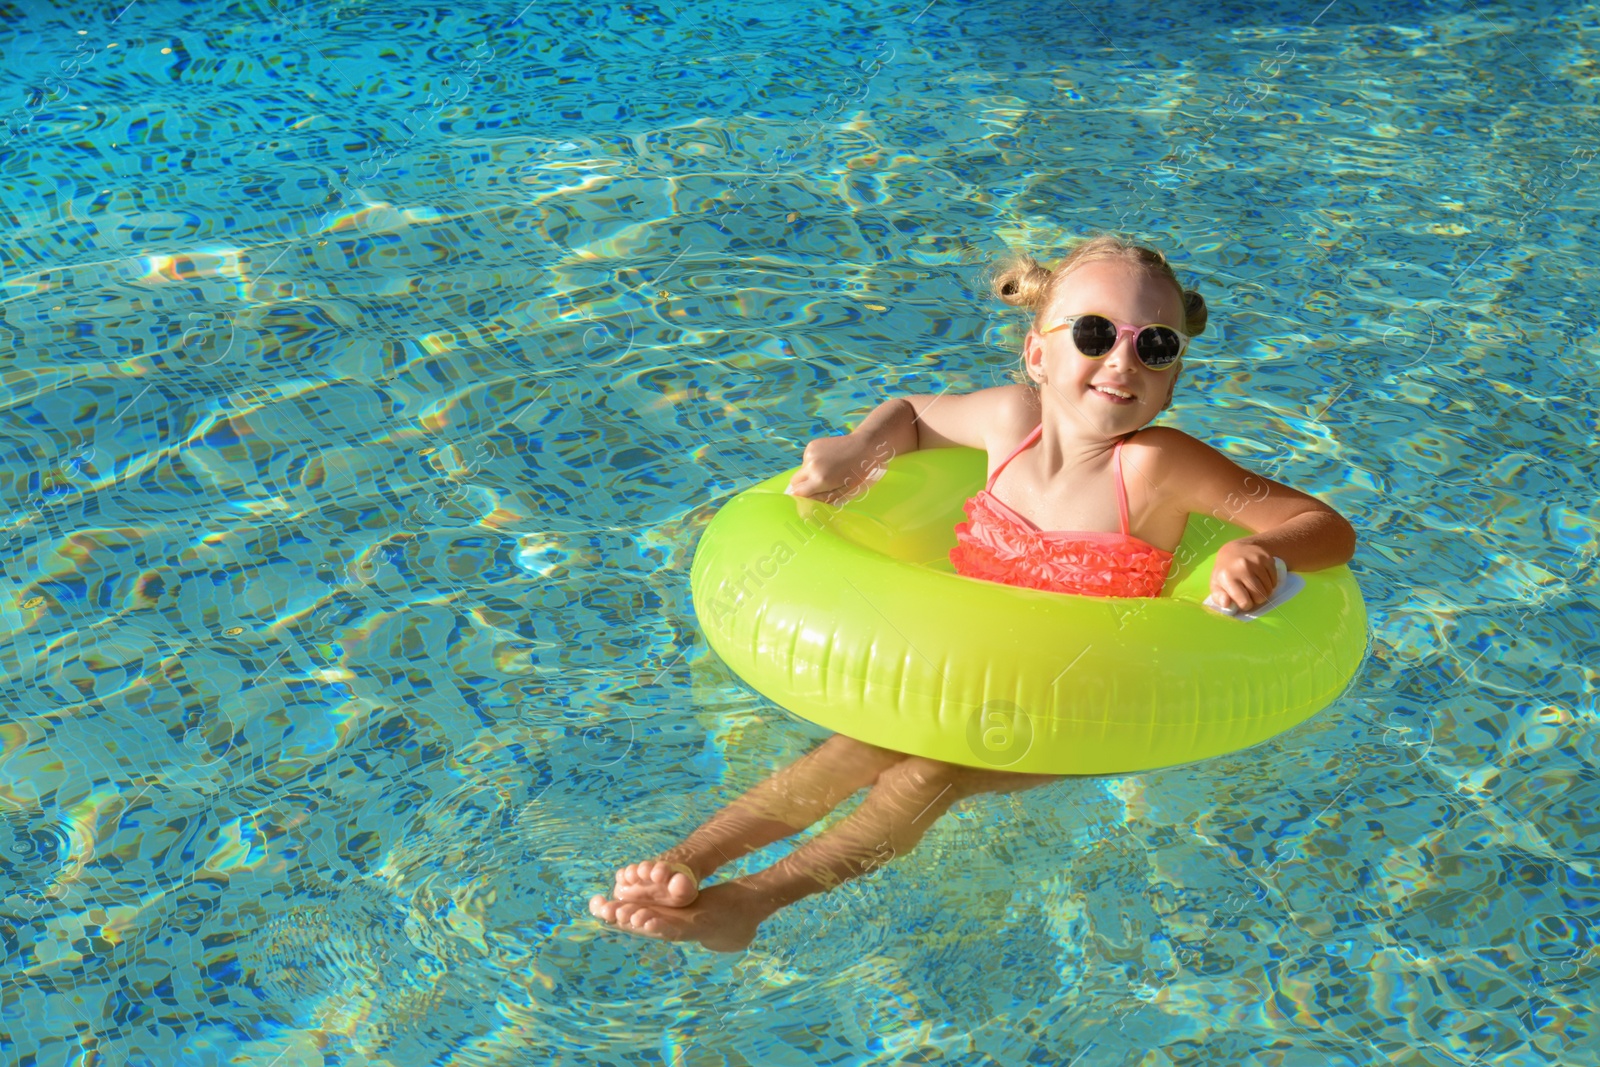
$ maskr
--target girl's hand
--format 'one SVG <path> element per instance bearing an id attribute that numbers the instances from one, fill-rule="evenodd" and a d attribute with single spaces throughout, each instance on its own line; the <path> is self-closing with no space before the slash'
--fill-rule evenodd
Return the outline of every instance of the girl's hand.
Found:
<path id="1" fill-rule="evenodd" d="M 854 434 L 838 436 L 813 439 L 805 447 L 801 466 L 784 491 L 790 495 L 816 498 L 832 504 L 844 503 L 853 497 L 872 477 L 893 452 L 882 444 L 874 451 L 870 439 Z"/>
<path id="2" fill-rule="evenodd" d="M 1269 600 L 1279 580 L 1272 553 L 1244 538 L 1225 543 L 1218 551 L 1211 578 L 1211 596 L 1214 603 L 1223 604 L 1230 602 L 1240 611 L 1250 611 Z"/>

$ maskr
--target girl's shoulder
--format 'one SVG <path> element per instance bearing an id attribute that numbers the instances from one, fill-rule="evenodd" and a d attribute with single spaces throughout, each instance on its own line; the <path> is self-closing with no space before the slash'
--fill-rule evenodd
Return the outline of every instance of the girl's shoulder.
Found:
<path id="1" fill-rule="evenodd" d="M 995 451 L 1018 441 L 1040 422 L 1040 408 L 1037 395 L 1025 386 L 1012 384 L 964 394 L 947 393 L 906 397 L 917 413 L 920 444 L 922 448 L 961 445 Z"/>
<path id="2" fill-rule="evenodd" d="M 1215 452 L 1210 446 L 1186 433 L 1169 426 L 1148 426 L 1129 435 L 1124 442 L 1125 453 L 1131 457 L 1139 453 L 1153 460 L 1162 459 L 1172 460 L 1195 455 L 1202 451 Z"/>
<path id="3" fill-rule="evenodd" d="M 1018 442 L 1039 425 L 1042 415 L 1041 403 L 1037 392 L 1025 385 L 1012 384 L 987 390 L 992 396 L 990 411 L 991 428 L 998 443 Z"/>
<path id="4" fill-rule="evenodd" d="M 1232 461 L 1209 445 L 1180 430 L 1166 426 L 1150 426 L 1135 432 L 1124 440 L 1123 452 L 1124 460 L 1137 466 L 1145 477 L 1157 482 L 1170 478 L 1182 480 L 1215 471 L 1219 463 L 1232 467 Z"/>
<path id="5" fill-rule="evenodd" d="M 1229 508 L 1231 514 L 1237 514 L 1242 502 L 1260 500 L 1271 494 L 1283 501 L 1305 501 L 1311 498 L 1242 467 L 1225 454 L 1188 434 L 1170 427 L 1148 427 L 1130 436 L 1124 446 L 1124 463 L 1138 471 L 1142 481 L 1153 489 L 1161 499 L 1180 511 L 1208 513 L 1220 505 Z"/>

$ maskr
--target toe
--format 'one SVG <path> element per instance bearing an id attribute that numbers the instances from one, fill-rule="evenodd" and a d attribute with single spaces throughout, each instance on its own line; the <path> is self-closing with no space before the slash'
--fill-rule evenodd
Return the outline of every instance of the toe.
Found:
<path id="1" fill-rule="evenodd" d="M 629 927 L 638 933 L 656 934 L 660 932 L 662 925 L 662 916 L 652 908 L 645 907 L 630 915 Z"/>
<path id="2" fill-rule="evenodd" d="M 674 869 L 670 870 L 666 886 L 666 890 L 672 900 L 680 904 L 687 904 L 697 897 L 699 891 L 698 878 L 683 865 L 674 865 Z"/>
<path id="3" fill-rule="evenodd" d="M 636 888 L 646 880 L 647 871 L 645 863 L 633 863 L 620 869 L 617 878 L 617 888 L 630 890 Z"/>
<path id="4" fill-rule="evenodd" d="M 627 924 L 630 929 L 643 932 L 653 930 L 659 917 L 656 911 L 648 906 L 641 906 L 629 914 Z"/>
<path id="5" fill-rule="evenodd" d="M 637 899 L 642 891 L 648 891 L 652 885 L 649 875 L 649 867 L 643 863 L 630 865 L 618 872 L 614 895 L 619 900 Z"/>

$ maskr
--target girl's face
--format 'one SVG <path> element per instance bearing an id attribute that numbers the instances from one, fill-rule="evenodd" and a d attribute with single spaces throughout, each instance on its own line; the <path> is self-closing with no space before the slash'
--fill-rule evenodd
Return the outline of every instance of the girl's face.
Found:
<path id="1" fill-rule="evenodd" d="M 1161 371 L 1150 370 L 1136 355 L 1134 335 L 1122 335 L 1109 353 L 1094 359 L 1083 356 L 1074 344 L 1070 327 L 1043 334 L 1031 329 L 1026 339 L 1024 355 L 1028 374 L 1040 384 L 1042 404 L 1060 403 L 1067 414 L 1087 430 L 1110 437 L 1121 436 L 1143 427 L 1171 401 L 1182 360 Z M 1084 314 L 1100 314 L 1116 323 L 1139 327 L 1159 323 L 1181 330 L 1184 324 L 1180 294 L 1170 283 L 1132 265 L 1113 260 L 1099 260 L 1072 269 L 1042 324 L 1046 330 L 1067 318 Z"/>

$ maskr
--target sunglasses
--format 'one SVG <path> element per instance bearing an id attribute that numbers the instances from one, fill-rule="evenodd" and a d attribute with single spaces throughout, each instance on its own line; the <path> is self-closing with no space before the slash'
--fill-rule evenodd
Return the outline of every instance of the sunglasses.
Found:
<path id="1" fill-rule="evenodd" d="M 1071 326 L 1073 343 L 1082 355 L 1094 359 L 1103 357 L 1113 349 L 1124 334 L 1133 334 L 1135 338 L 1135 352 L 1142 363 L 1151 370 L 1160 371 L 1169 368 L 1181 357 L 1190 339 L 1186 334 L 1165 325 L 1153 324 L 1137 327 L 1127 324 L 1118 324 L 1100 314 L 1084 314 L 1068 318 L 1040 332 L 1046 334 Z"/>

